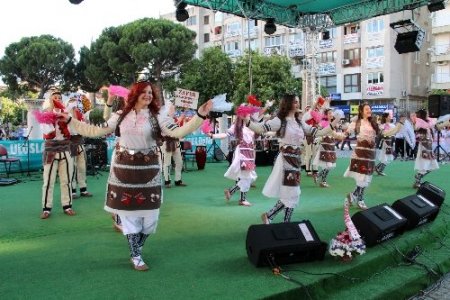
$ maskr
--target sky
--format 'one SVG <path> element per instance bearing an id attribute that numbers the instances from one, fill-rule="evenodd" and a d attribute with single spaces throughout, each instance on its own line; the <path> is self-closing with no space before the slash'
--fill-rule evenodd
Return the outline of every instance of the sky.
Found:
<path id="1" fill-rule="evenodd" d="M 21 38 L 49 34 L 59 38 L 73 45 L 76 54 L 83 45 L 89 47 L 91 42 L 97 39 L 103 29 L 128 23 L 137 19 L 148 17 L 158 18 L 160 14 L 170 13 L 175 11 L 173 0 L 85 0 L 77 5 L 72 4 L 67 0 L 14 0 L 0 2 L 1 13 L 0 18 L 0 57 L 3 57 L 5 48 L 11 43 L 19 42 Z"/>

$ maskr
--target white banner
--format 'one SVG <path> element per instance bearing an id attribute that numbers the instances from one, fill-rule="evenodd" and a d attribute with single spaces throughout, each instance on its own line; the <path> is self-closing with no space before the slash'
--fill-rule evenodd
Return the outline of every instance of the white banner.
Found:
<path id="1" fill-rule="evenodd" d="M 193 109 L 197 109 L 198 103 L 199 94 L 198 92 L 177 88 L 175 92 L 175 106 L 185 108 Z"/>

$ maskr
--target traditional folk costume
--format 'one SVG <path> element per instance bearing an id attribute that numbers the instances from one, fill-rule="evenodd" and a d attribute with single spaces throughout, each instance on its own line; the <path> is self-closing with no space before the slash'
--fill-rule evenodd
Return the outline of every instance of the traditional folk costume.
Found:
<path id="1" fill-rule="evenodd" d="M 135 266 L 145 265 L 141 257 L 142 249 L 148 236 L 156 231 L 159 215 L 159 210 L 162 202 L 161 179 L 161 170 L 160 155 L 158 149 L 158 142 L 160 138 L 160 133 L 175 138 L 180 138 L 193 131 L 201 125 L 203 119 L 195 115 L 185 126 L 181 127 L 174 123 L 172 118 L 160 115 L 155 116 L 146 108 L 137 112 L 133 110 L 121 118 L 121 112 L 113 113 L 105 128 L 86 124 L 74 119 L 69 120 L 69 125 L 84 136 L 94 137 L 103 136 L 116 131 L 116 136 L 120 136 L 116 143 L 114 155 L 111 164 L 104 210 L 119 215 L 122 225 L 122 229 L 128 240 L 132 261 Z"/>
<path id="2" fill-rule="evenodd" d="M 417 118 L 415 122 L 414 126 L 416 133 L 416 137 L 418 144 L 418 149 L 414 168 L 416 172 L 415 177 L 415 181 L 413 185 L 414 188 L 419 188 L 422 183 L 422 179 L 430 172 L 439 168 L 439 166 L 433 151 L 432 146 L 432 129 L 434 126 L 439 130 L 445 127 L 450 126 L 450 120 L 439 122 L 435 125 L 431 121 L 427 121 Z"/>
<path id="3" fill-rule="evenodd" d="M 72 216 L 76 214 L 72 209 L 72 204 L 71 181 L 73 170 L 73 155 L 71 152 L 71 135 L 67 124 L 63 121 L 57 121 L 52 124 L 41 124 L 44 139 L 43 166 L 42 209 L 41 219 L 47 219 L 50 215 L 53 205 L 53 198 L 54 186 L 57 173 L 59 176 L 61 200 L 61 204 L 65 214 Z M 62 103 L 56 100 L 49 100 L 45 109 L 50 112 L 53 107 L 64 111 L 65 107 Z"/>
<path id="4" fill-rule="evenodd" d="M 274 166 L 270 175 L 266 182 L 262 192 L 267 197 L 279 199 L 273 208 L 262 215 L 263 222 L 269 224 L 282 209 L 285 211 L 284 222 L 290 222 L 292 214 L 299 201 L 299 197 L 301 193 L 300 186 L 301 145 L 305 136 L 305 130 L 308 134 L 314 130 L 312 127 L 305 128 L 300 121 L 291 117 L 287 117 L 283 121 L 276 117 L 264 123 L 249 122 L 248 127 L 257 133 L 262 134 L 266 132 L 275 131 L 279 132 L 278 137 L 280 152 L 275 161 Z"/>
<path id="5" fill-rule="evenodd" d="M 237 145 L 234 151 L 232 161 L 228 169 L 224 175 L 227 179 L 228 178 L 237 182 L 233 187 L 224 190 L 227 202 L 237 190 L 240 190 L 240 196 L 239 205 L 248 206 L 252 205 L 247 200 L 247 194 L 252 184 L 257 178 L 255 160 L 255 146 L 254 141 L 255 135 L 253 131 L 244 126 L 242 128 L 242 138 L 236 140 Z M 235 133 L 235 128 L 236 124 L 233 124 L 227 131 L 227 136 L 236 138 Z M 212 138 L 222 138 L 221 134 L 215 134 Z"/>
<path id="6" fill-rule="evenodd" d="M 305 133 L 304 148 L 304 163 L 307 175 L 311 175 L 314 179 L 314 182 L 317 182 L 318 172 L 318 166 L 314 164 L 314 160 L 320 148 L 321 138 L 312 134 L 307 132 Z M 319 127 L 319 123 L 323 117 L 323 112 L 325 108 L 325 99 L 319 96 L 316 101 L 312 109 L 304 113 L 302 117 L 302 122 L 304 125 L 304 127 Z"/>
<path id="7" fill-rule="evenodd" d="M 336 167 L 336 144 L 339 139 L 342 139 L 343 135 L 338 133 L 333 130 L 330 134 L 320 137 L 320 145 L 316 155 L 313 161 L 313 165 L 315 165 L 317 169 L 321 169 L 317 176 L 317 180 L 320 181 L 320 186 L 325 188 L 329 186 L 327 182 L 327 177 L 330 171 Z"/>
<path id="8" fill-rule="evenodd" d="M 387 136 L 383 135 L 381 138 L 378 151 L 378 159 L 379 163 L 375 166 L 375 170 L 378 175 L 385 176 L 384 170 L 387 165 L 394 160 L 392 140 L 392 136 Z M 380 131 L 388 131 L 394 128 L 396 126 L 391 123 L 380 124 Z"/>
<path id="9" fill-rule="evenodd" d="M 356 183 L 356 187 L 354 191 L 348 194 L 346 200 L 351 204 L 356 204 L 361 209 L 368 209 L 364 201 L 364 192 L 366 187 L 370 184 L 375 167 L 376 149 L 375 141 L 377 133 L 373 128 L 369 120 L 359 119 L 350 124 L 347 130 L 350 133 L 356 133 L 357 137 L 357 143 L 355 148 L 352 153 L 351 158 L 350 165 L 344 174 L 344 177 L 351 177 L 355 179 Z M 385 136 L 392 136 L 402 127 L 402 123 L 398 123 L 397 126 L 386 131 L 383 130 L 381 134 Z"/>
<path id="10" fill-rule="evenodd" d="M 84 144 L 84 138 L 73 130 L 72 131 L 71 137 L 72 149 L 72 153 L 74 153 L 73 162 L 74 163 L 71 184 L 72 196 L 73 200 L 79 197 L 76 193 L 76 187 L 78 184 L 80 191 L 80 197 L 92 197 L 92 194 L 87 191 L 86 172 L 86 152 Z M 75 107 L 76 103 L 69 103 L 67 110 L 68 110 L 72 117 L 80 121 L 84 121 L 83 115 L 79 109 Z"/>
<path id="11" fill-rule="evenodd" d="M 171 186 L 170 170 L 172 162 L 172 157 L 175 165 L 175 186 L 186 186 L 182 181 L 181 176 L 183 165 L 180 140 L 177 138 L 173 138 L 169 136 L 164 136 L 164 142 L 161 148 L 163 155 L 163 164 L 164 168 L 163 170 L 165 183 L 165 187 L 170 188 Z"/>

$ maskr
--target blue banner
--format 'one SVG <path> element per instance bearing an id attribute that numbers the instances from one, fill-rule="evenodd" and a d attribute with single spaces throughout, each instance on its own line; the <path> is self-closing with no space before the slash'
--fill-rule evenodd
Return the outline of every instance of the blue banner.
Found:
<path id="1" fill-rule="evenodd" d="M 28 162 L 30 171 L 42 169 L 42 156 L 44 149 L 44 140 L 31 140 L 27 141 L 13 140 L 1 140 L 0 145 L 2 145 L 8 150 L 8 156 L 20 158 L 23 171 L 28 171 Z M 212 147 L 210 147 L 212 143 L 212 139 L 202 134 L 190 134 L 183 139 L 191 141 L 194 149 L 198 145 L 206 146 L 208 150 L 208 157 L 212 157 L 213 151 Z M 115 137 L 106 138 L 108 158 L 109 163 L 115 143 Z M 11 166 L 11 172 L 15 172 L 19 171 L 19 165 L 14 162 Z M 0 168 L 0 173 L 6 173 L 2 165 Z M 217 140 L 217 143 L 220 147 L 220 140 Z M 29 163 L 28 160 L 28 148 L 29 150 Z"/>

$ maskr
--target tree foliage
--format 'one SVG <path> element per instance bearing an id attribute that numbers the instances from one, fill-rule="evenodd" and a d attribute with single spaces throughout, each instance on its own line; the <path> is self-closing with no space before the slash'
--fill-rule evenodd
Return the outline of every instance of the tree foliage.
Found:
<path id="1" fill-rule="evenodd" d="M 160 19 L 145 18 L 130 23 L 124 26 L 122 37 L 119 44 L 125 49 L 127 54 L 135 63 L 139 70 L 149 68 L 154 78 L 160 80 L 163 73 L 172 71 L 177 69 L 183 64 L 191 60 L 193 57 L 197 48 L 195 41 L 196 33 L 181 25 L 168 20 Z"/>
<path id="2" fill-rule="evenodd" d="M 220 94 L 227 93 L 227 98 L 231 97 L 233 89 L 233 73 L 234 71 L 233 64 L 230 58 L 217 47 L 212 47 L 204 50 L 200 59 L 195 59 L 183 66 L 181 70 L 179 85 L 180 88 L 197 91 L 200 93 L 199 100 L 199 104 L 200 104 L 216 95 Z"/>
<path id="3" fill-rule="evenodd" d="M 23 103 L 17 102 L 5 97 L 0 97 L 1 107 L 0 114 L 0 118 L 2 121 L 2 123 L 11 123 L 15 126 L 19 125 L 23 120 L 22 119 L 22 115 L 26 115 L 26 113 L 27 109 L 25 104 Z"/>
<path id="4" fill-rule="evenodd" d="M 278 100 L 284 93 L 293 93 L 300 96 L 301 90 L 301 81 L 293 76 L 291 72 L 292 62 L 285 56 L 275 55 L 269 56 L 265 56 L 255 52 L 249 53 L 248 51 L 244 56 L 240 57 L 236 63 L 235 78 L 235 87 L 232 99 L 236 105 L 245 102 L 247 97 L 250 93 L 250 86 L 249 65 L 250 59 L 249 55 L 251 55 L 252 94 L 256 95 L 260 100 L 264 101 L 272 99 Z"/>
<path id="5" fill-rule="evenodd" d="M 108 28 L 103 31 L 97 40 L 92 43 L 89 49 L 85 48 L 80 50 L 80 61 L 78 65 L 79 78 L 81 86 L 85 89 L 96 89 L 105 84 L 117 84 L 127 86 L 136 79 L 136 73 L 146 69 L 152 72 L 151 76 L 159 81 L 165 72 L 169 72 L 177 69 L 184 63 L 192 59 L 196 49 L 194 41 L 195 33 L 179 24 L 167 20 L 144 18 L 121 26 Z"/>
<path id="6" fill-rule="evenodd" d="M 67 89 L 70 89 L 70 84 L 73 80 L 75 64 L 74 50 L 72 45 L 58 38 L 48 35 L 43 35 L 39 36 L 25 37 L 18 42 L 10 44 L 5 50 L 5 55 L 0 60 L 0 72 L 2 79 L 12 91 L 22 91 L 26 89 L 33 91 L 39 91 L 38 97 L 42 98 L 45 93 L 51 87 L 57 84 Z"/>

